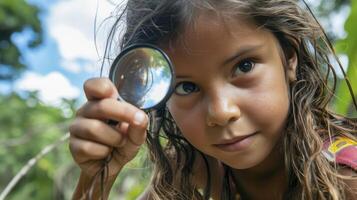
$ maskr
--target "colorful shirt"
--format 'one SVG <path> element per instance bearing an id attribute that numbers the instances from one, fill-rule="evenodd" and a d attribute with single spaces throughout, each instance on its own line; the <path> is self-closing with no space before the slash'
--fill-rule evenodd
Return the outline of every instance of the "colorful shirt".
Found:
<path id="1" fill-rule="evenodd" d="M 352 168 L 352 169 L 357 171 L 357 141 L 355 141 L 349 138 L 340 136 L 333 136 L 331 142 L 328 138 L 324 143 L 323 150 L 323 153 L 328 160 L 332 162 L 336 162 L 338 164 L 345 165 Z"/>

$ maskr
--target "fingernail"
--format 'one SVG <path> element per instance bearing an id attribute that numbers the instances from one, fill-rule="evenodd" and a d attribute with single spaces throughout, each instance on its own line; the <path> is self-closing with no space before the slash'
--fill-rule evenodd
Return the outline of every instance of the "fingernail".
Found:
<path id="1" fill-rule="evenodd" d="M 134 124 L 139 125 L 143 123 L 145 119 L 145 115 L 141 112 L 139 111 L 135 113 L 134 120 Z"/>

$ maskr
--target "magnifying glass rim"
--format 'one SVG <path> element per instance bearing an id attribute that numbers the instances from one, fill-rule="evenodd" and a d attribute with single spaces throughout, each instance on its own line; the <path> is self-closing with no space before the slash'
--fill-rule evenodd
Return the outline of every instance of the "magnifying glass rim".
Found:
<path id="1" fill-rule="evenodd" d="M 174 90 L 175 74 L 173 65 L 167 54 L 161 49 L 158 47 L 152 44 L 144 43 L 135 43 L 125 48 L 120 52 L 111 65 L 109 73 L 109 78 L 113 83 L 114 81 L 113 75 L 114 73 L 115 67 L 116 65 L 123 56 L 124 55 L 128 52 L 134 49 L 139 48 L 147 48 L 155 50 L 161 53 L 167 62 L 168 62 L 172 77 L 170 83 L 168 91 L 164 97 L 163 99 L 153 106 L 152 106 L 145 108 L 139 108 L 145 111 L 161 107 L 169 98 L 172 94 Z M 127 102 L 126 100 L 122 98 L 119 93 L 119 100 Z"/>

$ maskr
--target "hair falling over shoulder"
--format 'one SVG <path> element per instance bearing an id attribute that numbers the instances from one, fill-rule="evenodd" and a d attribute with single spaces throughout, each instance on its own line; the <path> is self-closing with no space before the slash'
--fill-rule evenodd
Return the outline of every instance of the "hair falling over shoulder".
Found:
<path id="1" fill-rule="evenodd" d="M 285 155 L 285 164 L 289 179 L 288 191 L 284 194 L 284 199 L 331 199 L 336 200 L 345 199 L 344 179 L 351 178 L 338 175 L 338 165 L 330 162 L 322 154 L 324 140 L 328 140 L 337 135 L 356 140 L 357 120 L 335 114 L 328 109 L 329 104 L 333 98 L 337 80 L 336 72 L 330 61 L 331 55 L 338 60 L 332 46 L 323 30 L 304 1 L 291 0 L 166 0 L 129 0 L 120 13 L 109 35 L 105 55 L 110 56 L 113 49 L 113 42 L 119 34 L 121 38 L 119 49 L 135 43 L 169 44 L 177 39 L 181 30 L 193 24 L 195 19 L 200 12 L 205 11 L 213 12 L 222 17 L 233 18 L 238 15 L 243 14 L 253 20 L 257 26 L 270 31 L 275 35 L 284 51 L 283 64 L 292 53 L 297 54 L 298 62 L 296 79 L 290 86 L 290 110 L 286 125 L 286 132 L 283 137 L 283 144 L 281 148 Z M 211 191 L 207 156 L 197 150 L 183 137 L 167 109 L 163 108 L 150 113 L 151 120 L 147 143 L 154 166 L 149 197 L 152 199 L 209 199 Z M 208 180 L 205 189 L 201 191 L 193 185 L 191 172 L 197 156 L 201 156 L 205 163 Z M 222 188 L 222 199 L 237 199 L 236 194 L 232 195 L 229 168 L 227 166 Z M 350 95 L 355 98 L 351 89 Z M 345 81 L 349 84 L 346 76 Z M 354 103 L 357 109 L 356 101 Z"/>

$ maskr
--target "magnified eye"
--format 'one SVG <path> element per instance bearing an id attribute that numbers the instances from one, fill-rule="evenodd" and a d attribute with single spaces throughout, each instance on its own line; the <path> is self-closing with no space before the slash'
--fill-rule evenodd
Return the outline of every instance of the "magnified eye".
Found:
<path id="1" fill-rule="evenodd" d="M 175 88 L 175 93 L 179 95 L 187 95 L 191 93 L 199 91 L 199 89 L 196 84 L 195 84 L 191 82 L 180 82 L 182 83 L 178 83 Z"/>
<path id="2" fill-rule="evenodd" d="M 249 59 L 245 60 L 244 60 L 238 63 L 235 67 L 234 75 L 238 75 L 243 73 L 244 74 L 249 72 L 254 68 L 255 64 L 252 60 L 247 60 Z"/>

